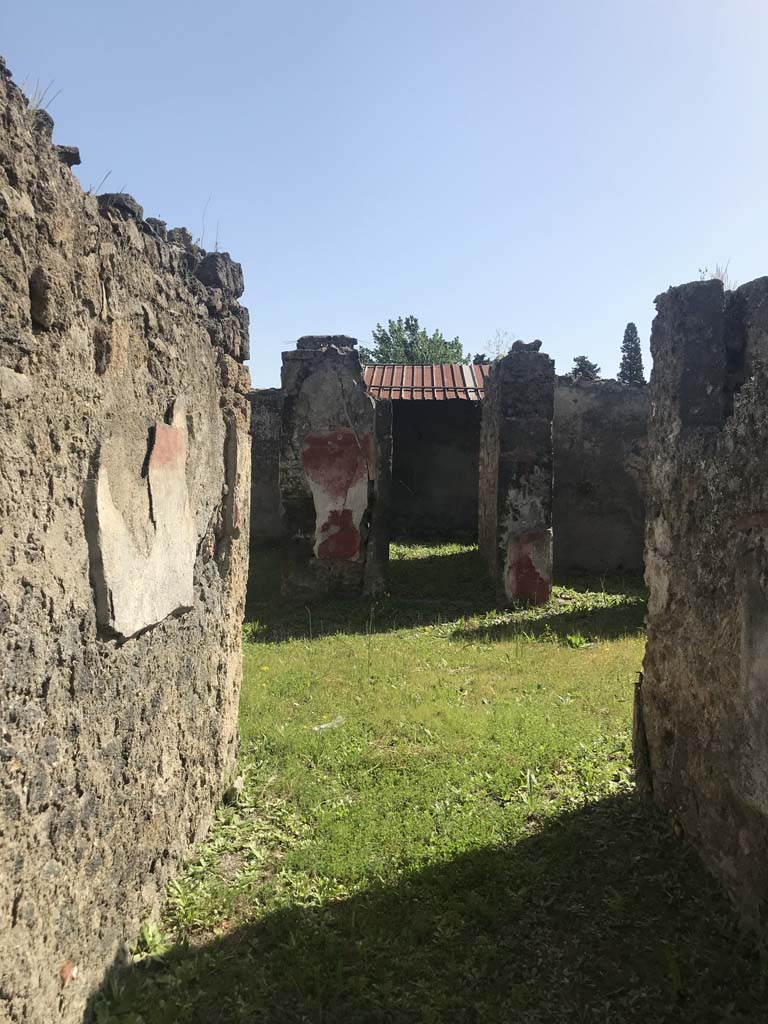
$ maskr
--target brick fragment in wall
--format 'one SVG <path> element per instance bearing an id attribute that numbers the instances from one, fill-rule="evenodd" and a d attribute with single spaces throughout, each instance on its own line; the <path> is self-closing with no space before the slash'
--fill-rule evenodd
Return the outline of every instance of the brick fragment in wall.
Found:
<path id="1" fill-rule="evenodd" d="M 554 371 L 553 361 L 539 350 L 539 345 L 526 346 L 521 343 L 513 347 L 507 356 L 493 364 L 488 377 L 482 409 L 479 486 L 479 540 L 481 553 L 494 581 L 497 601 L 502 607 L 520 600 L 542 603 L 549 600 L 552 578 L 552 530 Z"/>
<path id="2" fill-rule="evenodd" d="M 388 501 L 391 470 L 391 410 L 387 402 L 378 407 L 367 391 L 353 338 L 316 336 L 300 339 L 296 351 L 283 353 L 279 481 L 280 487 L 284 593 L 313 595 L 328 592 L 377 592 L 383 585 L 388 549 Z"/>
<path id="3" fill-rule="evenodd" d="M 0 879 L 0 1019 L 16 1023 L 79 1024 L 89 1000 L 156 905 L 165 884 L 205 831 L 234 762 L 248 532 L 249 454 L 246 313 L 238 304 L 239 272 L 224 254 L 214 254 L 201 278 L 193 273 L 207 255 L 178 234 L 169 242 L 161 221 L 147 222 L 132 197 L 86 195 L 52 141 L 52 119 L 34 115 L 0 61 L 0 233 L 5 241 L 0 279 L 0 666 Z"/>
<path id="4" fill-rule="evenodd" d="M 642 790 L 659 802 L 730 894 L 745 924 L 766 925 L 768 901 L 768 707 L 765 700 L 768 660 L 768 486 L 764 455 L 768 439 L 768 379 L 765 358 L 768 279 L 763 278 L 726 293 L 720 281 L 699 281 L 673 288 L 657 297 L 651 343 L 654 362 L 650 386 L 645 574 L 649 589 L 648 634 L 642 681 L 637 690 L 635 714 L 635 754 Z"/>

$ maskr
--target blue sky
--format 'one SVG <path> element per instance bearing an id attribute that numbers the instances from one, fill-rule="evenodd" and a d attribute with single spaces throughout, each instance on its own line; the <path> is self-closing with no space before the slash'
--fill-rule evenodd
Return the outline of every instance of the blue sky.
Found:
<path id="1" fill-rule="evenodd" d="M 767 76 L 768 6 L 763 0 L 558 0 L 530 3 L 475 0 L 225 2 L 137 1 L 129 5 L 38 0 L 33 15 L 20 4 L 4 4 L 0 13 L 1 49 L 17 81 L 52 83 L 56 141 L 81 147 L 83 185 L 131 192 L 150 214 L 201 235 L 206 204 L 204 246 L 226 248 L 244 266 L 252 328 L 251 372 L 255 387 L 277 384 L 281 351 L 303 333 L 348 333 L 367 343 L 377 321 L 411 313 L 476 352 L 500 329 L 541 340 L 563 373 L 577 354 L 586 353 L 613 376 L 625 323 L 634 319 L 646 347 L 656 294 L 670 285 L 697 278 L 699 267 L 727 261 L 739 283 L 768 272 L 764 241 L 768 210 Z"/>

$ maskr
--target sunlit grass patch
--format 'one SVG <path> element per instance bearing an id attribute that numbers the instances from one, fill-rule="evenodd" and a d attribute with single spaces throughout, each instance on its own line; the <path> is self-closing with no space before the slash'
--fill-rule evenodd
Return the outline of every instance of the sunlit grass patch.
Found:
<path id="1" fill-rule="evenodd" d="M 240 712 L 242 784 L 219 810 L 208 840 L 168 889 L 161 928 L 143 941 L 144 965 L 102 995 L 102 1022 L 285 1022 L 507 1022 L 752 1021 L 765 1000 L 763 968 L 754 945 L 739 937 L 727 906 L 687 850 L 633 794 L 630 743 L 633 686 L 643 653 L 644 591 L 636 580 L 571 581 L 545 606 L 496 611 L 476 549 L 463 545 L 393 547 L 390 594 L 375 601 L 317 602 L 299 610 L 276 597 L 274 563 L 249 598 L 250 620 L 244 627 L 244 680 Z"/>

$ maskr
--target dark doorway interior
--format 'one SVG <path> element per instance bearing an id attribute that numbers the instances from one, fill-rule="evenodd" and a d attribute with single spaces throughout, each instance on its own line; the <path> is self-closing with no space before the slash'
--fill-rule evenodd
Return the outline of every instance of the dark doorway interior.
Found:
<path id="1" fill-rule="evenodd" d="M 420 401 L 394 400 L 393 405 L 393 458 L 392 533 L 395 538 L 433 538 L 476 541 L 478 521 L 478 461 L 480 430 L 480 402 L 464 400 Z"/>

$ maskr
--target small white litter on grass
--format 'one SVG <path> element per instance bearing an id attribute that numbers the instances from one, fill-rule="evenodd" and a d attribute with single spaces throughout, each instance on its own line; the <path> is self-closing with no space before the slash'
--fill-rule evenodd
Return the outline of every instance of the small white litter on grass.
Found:
<path id="1" fill-rule="evenodd" d="M 339 714 L 336 718 L 329 722 L 325 722 L 312 727 L 312 731 L 318 732 L 326 729 L 338 727 L 344 723 L 345 718 Z"/>

